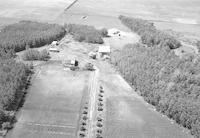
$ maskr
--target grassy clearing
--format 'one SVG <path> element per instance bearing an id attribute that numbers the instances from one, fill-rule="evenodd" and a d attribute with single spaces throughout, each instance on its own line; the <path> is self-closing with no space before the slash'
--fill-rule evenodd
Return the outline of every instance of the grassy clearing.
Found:
<path id="1" fill-rule="evenodd" d="M 92 26 L 83 25 L 71 24 L 65 24 L 65 27 L 67 31 L 67 33 L 69 33 L 73 35 L 75 40 L 80 41 L 78 42 L 82 42 L 93 43 L 102 44 L 104 43 L 103 38 L 104 37 L 106 37 L 108 32 L 107 31 L 106 29 L 98 30 L 96 29 Z"/>

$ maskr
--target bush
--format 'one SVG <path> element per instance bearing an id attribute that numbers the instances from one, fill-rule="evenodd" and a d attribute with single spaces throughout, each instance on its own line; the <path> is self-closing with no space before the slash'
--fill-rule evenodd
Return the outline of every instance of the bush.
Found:
<path id="1" fill-rule="evenodd" d="M 108 32 L 107 29 L 104 28 L 100 30 L 101 36 L 106 37 L 108 36 Z"/>
<path id="2" fill-rule="evenodd" d="M 156 29 L 156 27 L 152 24 L 154 23 L 149 23 L 148 21 L 136 18 L 131 18 L 120 15 L 119 18 L 123 24 L 129 28 L 133 31 L 137 33 L 141 36 L 141 40 L 143 44 L 145 44 L 150 47 L 155 46 L 167 46 L 171 49 L 175 49 L 180 47 L 181 45 L 181 43 L 172 36 L 166 33 L 160 31 Z"/>
<path id="3" fill-rule="evenodd" d="M 103 44 L 104 42 L 102 38 L 106 36 L 107 36 L 107 31 L 106 29 L 98 30 L 96 29 L 92 26 L 83 25 L 71 24 L 65 24 L 65 27 L 67 31 L 67 33 L 69 33 L 73 35 L 75 40 L 79 41 L 80 42 L 85 42 L 92 43 Z"/>
<path id="4" fill-rule="evenodd" d="M 40 47 L 46 44 L 50 44 L 53 41 L 61 38 L 65 35 L 65 31 L 64 27 L 54 24 L 42 23 L 27 21 L 21 21 L 21 22 L 6 26 L 5 28 L 1 30 L 0 35 L 0 49 L 5 49 L 7 50 L 12 49 L 16 52 L 18 52 L 26 49 L 27 46 L 31 48 L 38 47 Z"/>
<path id="5" fill-rule="evenodd" d="M 9 122 L 4 122 L 2 125 L 2 129 L 7 129 L 8 130 L 13 128 L 13 125 Z"/>
<path id="6" fill-rule="evenodd" d="M 26 60 L 41 60 L 45 61 L 49 59 L 49 54 L 47 50 L 45 49 L 40 52 L 40 51 L 33 49 L 28 49 L 30 50 L 26 50 L 23 55 L 23 59 Z"/>

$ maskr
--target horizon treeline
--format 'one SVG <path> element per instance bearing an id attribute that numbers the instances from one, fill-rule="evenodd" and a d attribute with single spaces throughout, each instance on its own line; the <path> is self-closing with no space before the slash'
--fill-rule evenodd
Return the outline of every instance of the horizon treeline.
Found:
<path id="1" fill-rule="evenodd" d="M 143 44 L 137 43 L 139 44 L 130 44 L 126 46 L 120 51 L 113 52 L 111 56 L 111 62 L 118 68 L 120 72 L 124 77 L 148 103 L 154 105 L 156 109 L 183 126 L 191 130 L 191 132 L 195 137 L 200 138 L 200 69 L 200 57 L 196 57 L 192 55 L 184 56 L 186 57 L 180 58 L 176 55 L 169 45 L 167 47 L 165 43 L 151 43 L 152 46 L 147 47 Z M 140 20 L 142 25 L 138 25 L 141 23 L 137 19 L 138 30 L 143 30 L 147 27 L 143 28 L 144 21 Z M 129 21 L 133 25 L 132 29 L 136 26 L 134 23 L 135 21 L 131 22 L 131 20 L 129 17 Z M 141 29 L 138 28 L 142 27 Z"/>

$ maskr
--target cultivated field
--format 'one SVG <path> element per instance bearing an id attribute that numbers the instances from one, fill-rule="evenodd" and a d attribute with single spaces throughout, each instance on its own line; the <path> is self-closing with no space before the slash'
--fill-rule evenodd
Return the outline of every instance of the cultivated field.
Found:
<path id="1" fill-rule="evenodd" d="M 18 116 L 18 121 L 16 125 L 14 130 L 9 133 L 7 137 L 10 138 L 40 138 L 38 137 L 45 138 L 53 138 L 57 137 L 62 138 L 66 137 L 71 138 L 76 137 L 77 129 L 77 125 L 79 118 L 79 114 L 81 106 L 82 96 L 87 93 L 87 86 L 88 74 L 84 73 L 65 71 L 61 65 L 61 62 L 55 61 L 50 61 L 39 68 L 32 81 L 32 84 L 29 90 L 26 101 L 20 112 Z"/>

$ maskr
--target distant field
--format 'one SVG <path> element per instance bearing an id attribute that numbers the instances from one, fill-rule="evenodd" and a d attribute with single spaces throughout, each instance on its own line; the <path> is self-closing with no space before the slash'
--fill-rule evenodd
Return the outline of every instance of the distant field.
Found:
<path id="1" fill-rule="evenodd" d="M 86 1 L 80 1 L 73 6 L 70 10 L 65 13 L 65 22 L 76 23 L 95 25 L 97 27 L 107 27 L 109 28 L 114 27 L 125 30 L 116 19 L 119 15 L 126 15 L 132 17 L 137 17 L 150 20 L 161 21 L 168 21 L 166 22 L 156 22 L 159 28 L 164 29 L 174 29 L 178 31 L 183 31 L 196 32 L 198 31 L 200 35 L 200 25 L 194 25 L 200 23 L 200 16 L 199 12 L 200 8 L 200 0 L 192 0 L 192 2 L 189 0 L 167 0 L 163 1 L 157 0 L 111 0 L 108 1 L 104 0 L 88 0 Z M 86 18 L 82 19 L 83 16 L 87 16 Z M 184 25 L 186 24 L 192 24 L 190 25 Z M 172 22 L 168 24 L 167 22 Z"/>
<path id="2" fill-rule="evenodd" d="M 0 11 L 0 24 L 1 22 L 5 23 L 5 19 L 8 22 L 14 20 L 35 20 L 48 21 L 52 21 L 56 19 L 56 17 L 60 15 L 67 6 L 73 2 L 73 0 L 31 0 L 7 0 L 5 1 L 1 0 L 0 3 L 1 6 Z"/>

